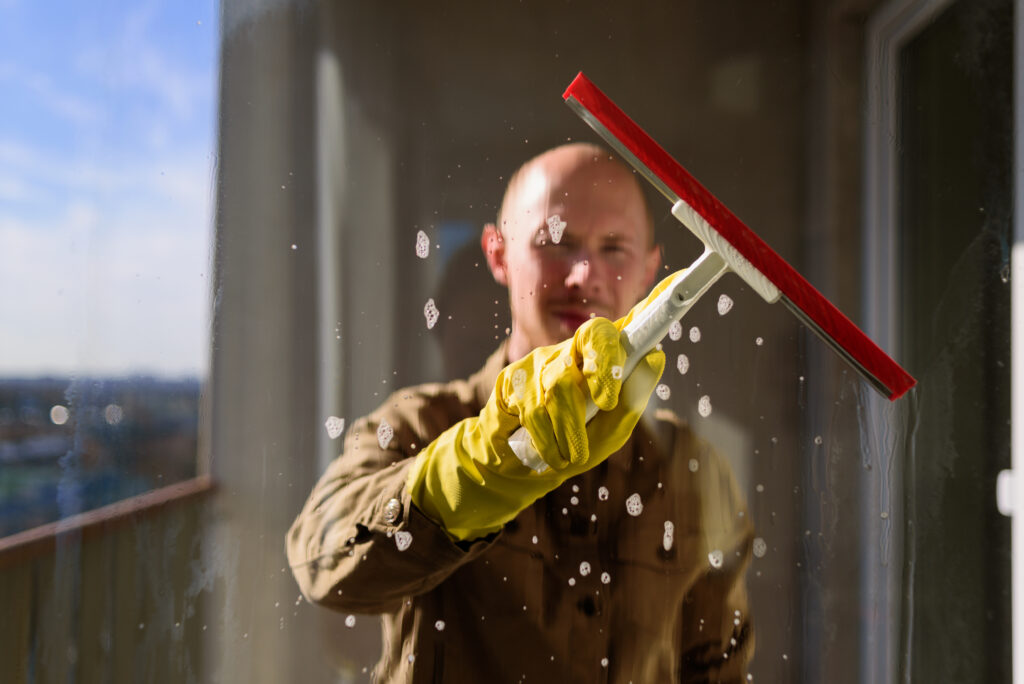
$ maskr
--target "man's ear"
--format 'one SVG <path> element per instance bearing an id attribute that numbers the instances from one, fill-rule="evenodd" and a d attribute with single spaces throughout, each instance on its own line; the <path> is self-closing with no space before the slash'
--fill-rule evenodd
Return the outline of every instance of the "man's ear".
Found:
<path id="1" fill-rule="evenodd" d="M 655 283 L 662 260 L 662 246 L 659 244 L 655 244 L 645 257 L 644 271 L 645 281 L 645 287 L 647 291 L 651 290 Z"/>
<path id="2" fill-rule="evenodd" d="M 504 255 L 504 239 L 494 223 L 487 223 L 484 228 L 481 237 L 481 247 L 486 259 L 489 268 L 496 282 L 503 286 L 508 287 L 507 270 Z"/>

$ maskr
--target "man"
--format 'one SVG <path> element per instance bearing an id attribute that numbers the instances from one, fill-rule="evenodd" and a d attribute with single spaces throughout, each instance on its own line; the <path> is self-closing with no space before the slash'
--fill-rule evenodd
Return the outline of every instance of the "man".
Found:
<path id="1" fill-rule="evenodd" d="M 377 682 L 583 682 L 742 681 L 753 646 L 743 576 L 749 557 L 751 526 L 727 465 L 668 412 L 643 412 L 664 368 L 664 353 L 648 352 L 628 378 L 621 377 L 625 356 L 618 334 L 654 281 L 660 261 L 650 216 L 634 174 L 596 146 L 574 143 L 551 150 L 526 163 L 511 179 L 495 225 L 485 226 L 481 241 L 493 277 L 508 289 L 512 319 L 511 335 L 477 374 L 464 381 L 401 390 L 348 432 L 344 453 L 328 467 L 287 537 L 289 561 L 305 596 L 337 610 L 383 614 L 384 644 Z M 529 468 L 512 452 L 507 438 L 523 425 L 542 461 Z M 592 421 L 584 420 L 588 399 L 600 408 Z"/>

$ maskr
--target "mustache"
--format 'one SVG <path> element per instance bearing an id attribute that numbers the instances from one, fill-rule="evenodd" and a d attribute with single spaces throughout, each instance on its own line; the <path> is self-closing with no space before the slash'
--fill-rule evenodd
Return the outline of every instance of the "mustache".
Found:
<path id="1" fill-rule="evenodd" d="M 611 305 L 603 301 L 598 301 L 591 299 L 569 297 L 571 298 L 561 298 L 556 301 L 552 301 L 548 303 L 550 309 L 561 312 L 575 312 L 588 314 L 593 312 L 600 316 L 605 315 L 612 311 Z"/>

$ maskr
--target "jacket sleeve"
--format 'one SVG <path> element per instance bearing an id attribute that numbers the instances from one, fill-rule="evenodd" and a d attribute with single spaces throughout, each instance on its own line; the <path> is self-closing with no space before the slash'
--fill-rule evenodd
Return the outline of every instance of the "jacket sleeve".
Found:
<path id="1" fill-rule="evenodd" d="M 455 544 L 441 528 L 413 506 L 404 485 L 416 453 L 446 428 L 471 413 L 472 408 L 452 397 L 445 399 L 407 392 L 390 398 L 380 410 L 356 422 L 345 437 L 344 452 L 327 467 L 288 533 L 285 541 L 289 564 L 304 596 L 313 602 L 340 610 L 363 613 L 380 613 L 395 609 L 404 598 L 429 591 L 463 564 L 482 553 L 494 539 L 479 540 L 471 544 Z"/>

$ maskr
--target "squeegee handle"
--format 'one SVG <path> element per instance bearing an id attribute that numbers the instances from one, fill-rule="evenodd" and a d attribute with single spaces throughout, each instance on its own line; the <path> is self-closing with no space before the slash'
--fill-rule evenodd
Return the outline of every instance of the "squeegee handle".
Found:
<path id="1" fill-rule="evenodd" d="M 708 248 L 689 268 L 678 272 L 673 276 L 674 280 L 621 331 L 621 341 L 628 354 L 622 373 L 623 382 L 629 377 L 641 359 L 657 346 L 668 332 L 673 323 L 681 319 L 718 278 L 730 269 L 724 260 L 714 249 Z M 545 472 L 549 467 L 536 450 L 529 433 L 521 426 L 510 437 L 508 441 L 513 451 L 523 464 L 538 472 Z M 600 411 L 588 397 L 586 412 L 587 423 Z"/>

